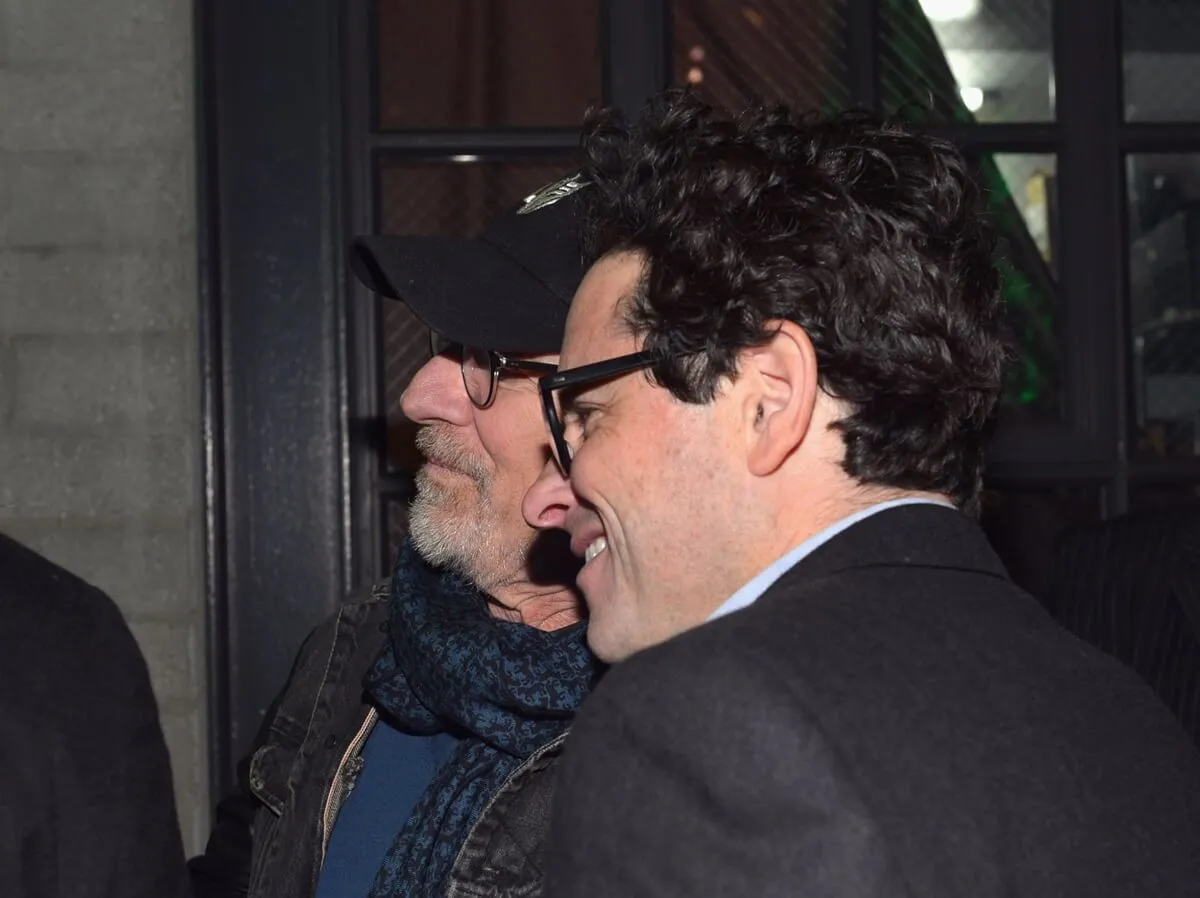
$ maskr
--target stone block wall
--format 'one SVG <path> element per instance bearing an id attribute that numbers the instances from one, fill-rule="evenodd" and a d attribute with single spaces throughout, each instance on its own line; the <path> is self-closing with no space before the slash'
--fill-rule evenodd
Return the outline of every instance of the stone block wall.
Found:
<path id="1" fill-rule="evenodd" d="M 105 590 L 121 606 L 147 657 L 170 746 L 185 842 L 190 852 L 201 848 L 207 827 L 202 535 L 196 263 L 194 79 L 192 3 L 181 0 L 0 0 L 0 472 L 0 529 Z"/>

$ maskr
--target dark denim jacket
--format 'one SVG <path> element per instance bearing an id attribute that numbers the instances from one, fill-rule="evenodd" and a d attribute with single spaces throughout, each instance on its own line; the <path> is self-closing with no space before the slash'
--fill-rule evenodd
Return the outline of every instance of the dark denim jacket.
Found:
<path id="1" fill-rule="evenodd" d="M 335 817 L 361 769 L 361 749 L 378 715 L 362 699 L 362 679 L 386 642 L 387 584 L 375 587 L 369 600 L 347 604 L 305 640 L 288 682 L 260 732 L 256 748 L 241 769 L 242 789 L 221 802 L 205 854 L 189 862 L 196 898 L 313 898 Z M 479 898 L 541 894 L 541 851 L 548 825 L 554 766 L 562 741 L 560 737 L 541 749 L 514 773 L 481 815 L 457 857 L 448 886 L 448 896 Z"/>

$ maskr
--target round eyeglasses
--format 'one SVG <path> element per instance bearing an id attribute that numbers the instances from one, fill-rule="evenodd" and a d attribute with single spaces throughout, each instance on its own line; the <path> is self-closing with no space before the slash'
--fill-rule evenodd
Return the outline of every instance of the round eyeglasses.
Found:
<path id="1" fill-rule="evenodd" d="M 468 397 L 475 406 L 481 410 L 490 407 L 495 399 L 497 383 L 502 375 L 509 372 L 528 374 L 550 374 L 557 370 L 556 365 L 510 357 L 495 351 L 448 341 L 441 334 L 430 331 L 430 343 L 433 356 L 450 355 L 459 356 L 463 383 Z"/>

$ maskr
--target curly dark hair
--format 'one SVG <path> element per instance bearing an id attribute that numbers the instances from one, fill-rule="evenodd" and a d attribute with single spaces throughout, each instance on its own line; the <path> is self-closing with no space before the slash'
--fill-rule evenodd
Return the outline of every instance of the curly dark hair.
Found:
<path id="1" fill-rule="evenodd" d="M 648 348 L 670 356 L 651 375 L 683 402 L 711 402 L 722 379 L 735 373 L 740 352 L 771 339 L 771 322 L 787 318 L 803 327 L 815 348 L 822 388 L 852 409 L 837 425 L 846 446 L 843 468 L 859 482 L 947 494 L 966 511 L 977 511 L 987 427 L 1001 389 L 1005 349 L 998 274 L 993 262 L 994 234 L 982 217 L 979 192 L 962 154 L 950 143 L 855 111 L 826 119 L 780 106 L 754 108 L 735 116 L 726 115 L 687 93 L 671 92 L 654 99 L 634 125 L 609 109 L 589 114 L 584 131 L 585 173 L 596 185 L 584 238 L 592 259 L 617 251 L 638 251 L 648 260 L 642 285 L 626 311 L 627 324 Z"/>

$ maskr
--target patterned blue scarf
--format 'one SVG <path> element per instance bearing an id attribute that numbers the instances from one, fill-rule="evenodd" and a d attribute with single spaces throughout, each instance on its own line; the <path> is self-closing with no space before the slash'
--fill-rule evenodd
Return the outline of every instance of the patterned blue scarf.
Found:
<path id="1" fill-rule="evenodd" d="M 586 647 L 583 623 L 551 632 L 497 619 L 488 612 L 486 598 L 464 579 L 430 568 L 407 542 L 399 554 L 393 577 L 389 615 L 391 643 L 364 680 L 367 692 L 401 730 L 422 736 L 448 731 L 461 738 L 423 794 L 387 854 L 369 898 L 442 896 L 453 861 L 485 805 L 508 777 L 534 751 L 564 731 L 594 682 L 600 668 Z"/>

